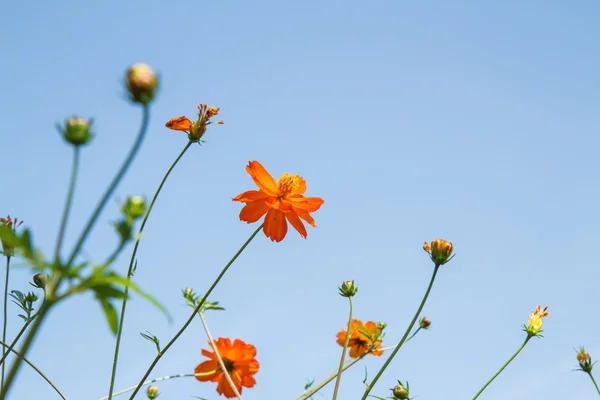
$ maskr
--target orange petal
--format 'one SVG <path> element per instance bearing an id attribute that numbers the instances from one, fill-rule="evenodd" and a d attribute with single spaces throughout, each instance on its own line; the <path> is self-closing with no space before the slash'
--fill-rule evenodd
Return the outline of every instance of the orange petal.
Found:
<path id="1" fill-rule="evenodd" d="M 314 220 L 310 215 L 309 213 L 301 209 L 297 208 L 294 207 L 294 211 L 296 214 L 310 225 L 313 227 L 316 227 L 315 221 Z"/>
<path id="2" fill-rule="evenodd" d="M 305 179 L 301 177 L 297 177 L 299 178 L 299 186 L 294 192 L 294 194 L 298 194 L 301 195 L 306 192 L 306 190 L 307 188 Z"/>
<path id="3" fill-rule="evenodd" d="M 298 216 L 295 212 L 291 211 L 291 212 L 284 213 L 287 219 L 290 223 L 298 232 L 303 238 L 307 238 L 307 233 L 306 229 L 304 225 Z"/>
<path id="4" fill-rule="evenodd" d="M 285 218 L 285 214 L 281 211 L 276 209 L 270 209 L 267 213 L 265 218 L 263 230 L 266 236 L 272 240 L 272 241 L 279 242 L 283 240 L 287 233 L 287 223 Z"/>
<path id="5" fill-rule="evenodd" d="M 189 131 L 192 127 L 192 123 L 188 118 L 184 116 L 180 116 L 180 117 L 173 118 L 167 122 L 165 126 L 170 129 L 174 130 L 183 131 Z"/>
<path id="6" fill-rule="evenodd" d="M 320 198 L 316 197 L 306 197 L 298 195 L 291 195 L 293 196 L 288 196 L 287 200 L 291 202 L 295 207 L 300 208 L 308 212 L 313 212 L 317 211 L 324 202 L 324 200 Z"/>
<path id="7" fill-rule="evenodd" d="M 218 361 L 214 360 L 215 361 L 211 360 L 200 363 L 195 369 L 195 373 L 205 373 L 213 371 L 217 371 L 216 370 L 218 366 Z M 212 380 L 218 372 L 213 373 L 215 374 L 200 376 L 196 376 L 197 380 L 204 382 Z"/>
<path id="8" fill-rule="evenodd" d="M 344 346 L 346 334 L 346 330 L 340 330 L 342 331 L 338 332 L 336 339 L 336 341 L 340 346 Z"/>
<path id="9" fill-rule="evenodd" d="M 277 196 L 278 192 L 278 185 L 274 179 L 258 161 L 250 161 L 246 169 L 252 178 L 255 183 L 259 188 L 270 196 Z"/>
<path id="10" fill-rule="evenodd" d="M 233 201 L 242 202 L 247 202 L 245 203 L 252 201 L 263 200 L 267 198 L 267 194 L 261 191 L 251 190 L 252 191 L 247 191 L 242 193 L 238 195 L 232 199 Z"/>
<path id="11" fill-rule="evenodd" d="M 242 377 L 242 385 L 245 387 L 251 388 L 255 386 L 256 382 L 255 378 L 247 375 Z"/>
<path id="12" fill-rule="evenodd" d="M 242 209 L 239 215 L 240 220 L 248 223 L 252 223 L 258 221 L 262 216 L 266 214 L 269 208 L 264 201 L 257 201 L 255 202 L 250 202 L 245 205 Z"/>

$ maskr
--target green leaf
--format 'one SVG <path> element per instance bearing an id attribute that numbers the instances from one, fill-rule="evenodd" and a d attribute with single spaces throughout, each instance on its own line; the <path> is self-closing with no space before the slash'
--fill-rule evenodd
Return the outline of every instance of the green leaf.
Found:
<path id="1" fill-rule="evenodd" d="M 99 298 L 99 300 L 112 333 L 116 335 L 118 327 L 118 318 L 117 313 L 113 305 L 105 298 Z"/>
<path id="2" fill-rule="evenodd" d="M 94 291 L 99 299 L 108 299 L 112 298 L 125 299 L 125 293 L 121 290 L 109 284 L 103 284 L 101 283 L 90 287 L 90 289 Z"/>
<path id="3" fill-rule="evenodd" d="M 144 291 L 138 286 L 130 280 L 119 276 L 113 273 L 111 273 L 105 277 L 105 281 L 109 283 L 117 284 L 122 285 L 126 287 L 140 295 L 160 310 L 166 317 L 169 322 L 172 322 L 172 318 L 167 309 L 148 293 Z"/>

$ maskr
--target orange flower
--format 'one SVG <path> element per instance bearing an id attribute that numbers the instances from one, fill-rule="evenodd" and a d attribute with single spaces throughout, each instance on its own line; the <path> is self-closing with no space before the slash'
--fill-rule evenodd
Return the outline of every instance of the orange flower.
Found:
<path id="1" fill-rule="evenodd" d="M 350 339 L 349 340 L 348 347 L 350 350 L 350 357 L 357 358 L 366 353 L 372 346 L 376 349 L 370 353 L 376 356 L 381 356 L 384 350 L 380 350 L 382 341 L 381 337 L 382 329 L 378 327 L 376 323 L 372 321 L 368 321 L 364 325 L 360 320 L 354 319 L 351 323 Z M 342 329 L 337 335 L 337 343 L 343 347 L 344 345 L 346 334 L 346 330 Z"/>
<path id="2" fill-rule="evenodd" d="M 273 241 L 280 242 L 287 235 L 287 221 L 295 228 L 303 238 L 307 238 L 307 231 L 301 219 L 313 227 L 317 227 L 310 213 L 317 211 L 325 201 L 319 197 L 307 197 L 303 195 L 306 190 L 306 183 L 302 176 L 283 174 L 277 183 L 273 178 L 258 161 L 250 161 L 246 169 L 259 189 L 244 192 L 235 197 L 233 201 L 243 202 L 246 204 L 240 213 L 240 220 L 250 223 L 258 221 L 266 213 L 263 230 L 266 236 Z"/>
<path id="3" fill-rule="evenodd" d="M 215 341 L 217 350 L 222 359 L 229 374 L 237 390 L 241 394 L 243 386 L 249 388 L 254 386 L 256 382 L 253 376 L 259 371 L 259 362 L 255 359 L 256 353 L 256 349 L 253 345 L 247 344 L 239 339 L 235 339 L 232 345 L 230 338 L 220 338 Z M 195 374 L 205 374 L 202 376 L 196 376 L 197 380 L 204 382 L 208 381 L 217 382 L 217 392 L 227 398 L 232 398 L 236 397 L 225 376 L 220 367 L 216 353 L 202 349 L 202 354 L 210 359 L 203 362 L 196 367 Z"/>
<path id="4" fill-rule="evenodd" d="M 187 117 L 183 116 L 173 118 L 166 123 L 166 127 L 173 130 L 184 131 L 187 133 L 190 141 L 199 142 L 206 131 L 208 125 L 214 123 L 219 124 L 223 124 L 223 121 L 213 122 L 209 120 L 218 114 L 219 108 L 203 104 L 198 105 L 198 120 L 193 124 Z"/>

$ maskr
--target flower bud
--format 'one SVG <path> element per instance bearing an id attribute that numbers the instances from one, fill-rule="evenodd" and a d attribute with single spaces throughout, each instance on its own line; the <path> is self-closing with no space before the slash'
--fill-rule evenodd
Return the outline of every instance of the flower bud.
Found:
<path id="1" fill-rule="evenodd" d="M 127 72 L 127 88 L 132 101 L 146 105 L 150 103 L 153 99 L 158 85 L 158 78 L 150 67 L 145 64 L 134 64 Z"/>
<path id="2" fill-rule="evenodd" d="M 398 381 L 398 385 L 395 386 L 392 390 L 393 397 L 396 399 L 404 400 L 408 400 L 409 398 L 409 392 L 408 388 L 403 385 L 400 381 Z M 407 381 L 407 385 L 408 387 L 408 383 Z"/>
<path id="3" fill-rule="evenodd" d="M 126 215 L 129 220 L 134 220 L 143 216 L 146 212 L 146 202 L 144 198 L 140 196 L 129 196 L 126 201 L 122 208 L 122 212 Z"/>
<path id="4" fill-rule="evenodd" d="M 446 264 L 452 257 L 453 247 L 452 243 L 442 239 L 435 239 L 431 243 L 425 242 L 423 248 L 430 256 L 431 260 L 438 266 Z"/>
<path id="5" fill-rule="evenodd" d="M 191 303 L 195 303 L 195 298 L 194 300 L 195 294 L 192 288 L 187 288 L 183 290 L 183 296 L 187 301 Z"/>
<path id="6" fill-rule="evenodd" d="M 576 357 L 579 363 L 580 367 L 581 370 L 587 373 L 591 373 L 593 365 L 590 355 L 586 352 L 585 351 L 583 347 L 580 347 L 580 351 L 577 353 Z"/>
<path id="7" fill-rule="evenodd" d="M 46 285 L 48 280 L 48 276 L 44 274 L 35 274 L 32 279 L 33 281 L 33 286 L 38 287 L 36 288 L 44 289 Z"/>
<path id="8" fill-rule="evenodd" d="M 91 123 L 92 125 L 92 120 L 74 116 L 66 119 L 64 127 L 58 126 L 58 128 L 61 133 L 66 141 L 76 146 L 83 145 L 89 142 L 94 136 L 90 129 Z"/>
<path id="9" fill-rule="evenodd" d="M 2 224 L 13 230 L 13 232 L 16 232 L 16 228 L 20 226 L 24 222 L 19 220 L 16 218 L 14 219 L 9 216 L 5 218 L 0 217 L 0 224 Z M 5 240 L 0 238 L 0 241 L 2 245 L 4 255 L 7 257 L 10 257 L 14 255 L 14 247 L 12 241 Z"/>
<path id="10" fill-rule="evenodd" d="M 431 325 L 431 320 L 425 317 L 423 317 L 419 322 L 419 324 L 420 328 L 424 329 L 428 329 Z"/>
<path id="11" fill-rule="evenodd" d="M 159 395 L 159 388 L 156 386 L 149 386 L 147 390 L 147 395 L 148 399 L 156 399 Z"/>
<path id="12" fill-rule="evenodd" d="M 34 292 L 30 292 L 25 295 L 24 300 L 26 302 L 33 303 L 38 300 L 38 296 Z"/>
<path id="13" fill-rule="evenodd" d="M 528 318 L 528 324 L 523 326 L 524 331 L 531 337 L 535 336 L 537 337 L 541 337 L 542 328 L 543 324 L 543 319 L 549 314 L 547 310 L 549 306 L 547 306 L 542 310 L 539 304 L 530 314 Z"/>
<path id="14" fill-rule="evenodd" d="M 376 325 L 379 330 L 382 331 L 387 327 L 387 324 L 384 322 L 377 322 L 377 324 Z"/>
<path id="15" fill-rule="evenodd" d="M 359 288 L 355 285 L 353 280 L 351 281 L 346 281 L 338 288 L 341 296 L 350 298 L 354 296 L 357 292 Z"/>

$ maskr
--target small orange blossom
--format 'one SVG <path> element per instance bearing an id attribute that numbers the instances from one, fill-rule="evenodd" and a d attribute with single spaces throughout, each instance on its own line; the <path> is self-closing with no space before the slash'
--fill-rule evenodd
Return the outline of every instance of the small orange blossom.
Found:
<path id="1" fill-rule="evenodd" d="M 247 344 L 239 339 L 235 339 L 233 344 L 229 338 L 220 338 L 215 341 L 216 347 L 237 390 L 241 395 L 243 386 L 250 388 L 254 386 L 256 382 L 253 376 L 259 371 L 259 362 L 255 359 L 256 353 L 256 349 L 252 344 Z M 202 354 L 210 359 L 203 362 L 196 367 L 195 374 L 204 374 L 201 376 L 195 376 L 197 380 L 205 382 L 208 381 L 217 382 L 217 392 L 227 398 L 232 398 L 236 397 L 225 376 L 220 367 L 216 353 L 202 349 Z"/>
<path id="2" fill-rule="evenodd" d="M 198 120 L 193 124 L 187 117 L 183 116 L 173 118 L 167 122 L 165 126 L 170 129 L 186 132 L 190 141 L 196 142 L 200 142 L 202 137 L 206 131 L 208 125 L 214 123 L 219 124 L 223 124 L 223 121 L 214 122 L 209 120 L 219 113 L 219 108 L 200 103 L 198 106 Z"/>
<path id="3" fill-rule="evenodd" d="M 305 197 L 306 183 L 302 176 L 283 174 L 277 183 L 273 178 L 258 161 L 250 161 L 246 169 L 259 189 L 244 192 L 235 197 L 233 201 L 242 202 L 246 204 L 240 213 L 240 220 L 250 223 L 258 221 L 266 213 L 263 230 L 265 235 L 273 241 L 280 242 L 287 235 L 287 221 L 295 228 L 303 238 L 307 238 L 307 231 L 301 219 L 313 227 L 317 227 L 310 213 L 317 211 L 325 201 L 319 197 Z"/>
<path id="4" fill-rule="evenodd" d="M 350 325 L 351 328 L 348 346 L 350 350 L 349 356 L 353 358 L 357 358 L 364 354 L 372 347 L 375 349 L 370 353 L 376 356 L 381 356 L 384 350 L 380 350 L 382 341 L 381 336 L 382 329 L 373 321 L 369 321 L 364 324 L 359 320 L 353 319 Z M 343 348 L 347 331 L 343 329 L 337 334 L 337 343 Z"/>

